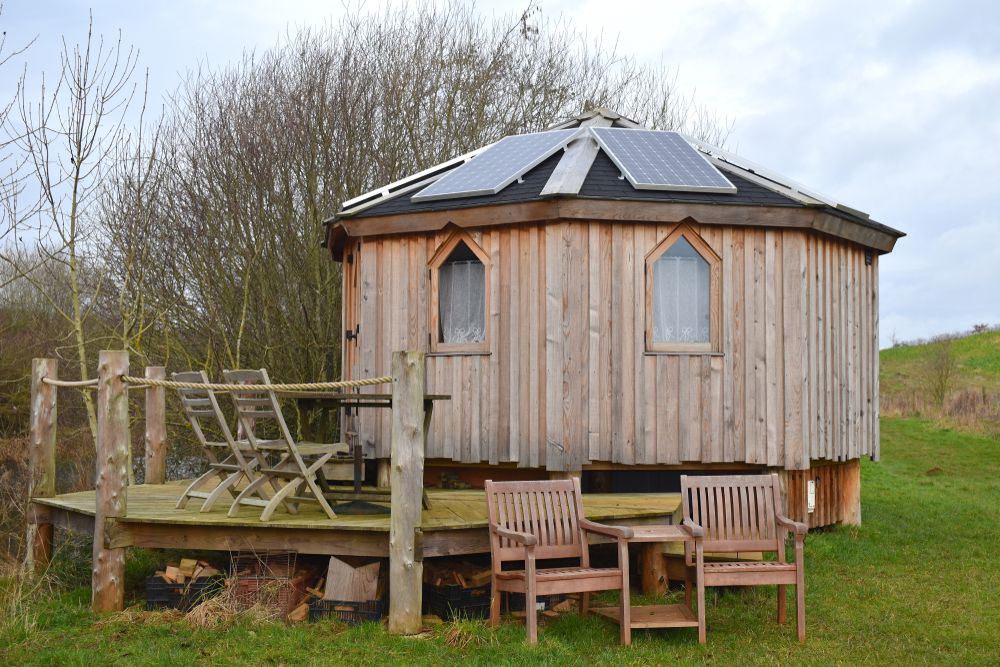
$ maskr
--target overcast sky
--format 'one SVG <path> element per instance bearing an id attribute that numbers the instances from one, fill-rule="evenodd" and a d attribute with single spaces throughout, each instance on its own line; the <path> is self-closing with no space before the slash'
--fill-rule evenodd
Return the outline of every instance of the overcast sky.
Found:
<path id="1" fill-rule="evenodd" d="M 679 67 L 679 86 L 695 92 L 699 102 L 736 121 L 729 148 L 909 234 L 881 262 L 881 344 L 970 328 L 976 323 L 1000 324 L 1000 19 L 1000 3 L 941 0 L 901 1 L 802 0 L 651 2 L 592 0 L 542 0 L 539 4 L 545 17 L 563 16 L 590 34 L 619 39 L 621 51 L 645 60 L 660 60 Z M 11 44 L 39 38 L 25 56 L 32 71 L 53 67 L 62 34 L 72 41 L 84 38 L 88 8 L 94 7 L 95 29 L 109 35 L 121 28 L 125 40 L 141 48 L 140 65 L 149 67 L 154 98 L 174 88 L 183 72 L 201 60 L 218 65 L 238 58 L 245 49 L 270 47 L 296 26 L 317 24 L 344 12 L 342 3 L 316 0 L 176 0 L 148 3 L 131 0 L 6 0 L 0 26 Z M 478 4 L 484 13 L 508 13 L 524 8 L 527 0 Z M 11 85 L 10 66 L 0 76 L 4 89 Z"/>

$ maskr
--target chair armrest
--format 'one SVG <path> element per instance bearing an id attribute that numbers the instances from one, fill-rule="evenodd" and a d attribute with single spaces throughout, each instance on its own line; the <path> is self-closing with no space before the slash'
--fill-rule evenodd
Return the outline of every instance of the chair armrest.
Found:
<path id="1" fill-rule="evenodd" d="M 537 543 L 537 537 L 533 535 L 495 526 L 490 529 L 499 536 L 526 546 L 535 546 Z"/>
<path id="2" fill-rule="evenodd" d="M 704 529 L 698 524 L 691 519 L 685 517 L 682 522 L 681 527 L 684 529 L 693 537 L 699 538 L 704 536 Z"/>
<path id="3" fill-rule="evenodd" d="M 629 539 L 634 536 L 634 532 L 632 528 L 627 526 L 613 526 L 597 523 L 587 519 L 580 519 L 580 527 L 585 531 L 604 535 L 620 539 Z"/>
<path id="4" fill-rule="evenodd" d="M 796 536 L 802 535 L 806 535 L 808 531 L 808 526 L 803 523 L 793 521 L 785 517 L 780 513 L 776 513 L 776 520 L 777 524 L 793 531 Z"/>

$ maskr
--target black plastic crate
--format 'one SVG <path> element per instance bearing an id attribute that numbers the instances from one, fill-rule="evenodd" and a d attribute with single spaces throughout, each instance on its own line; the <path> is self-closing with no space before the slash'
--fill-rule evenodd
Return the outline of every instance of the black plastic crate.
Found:
<path id="1" fill-rule="evenodd" d="M 440 586 L 425 584 L 423 588 L 424 609 L 426 613 L 436 615 L 444 620 L 450 620 L 457 617 L 472 618 L 486 618 L 489 614 L 491 591 L 491 585 L 487 584 L 483 586 L 470 588 L 464 588 L 460 586 Z"/>
<path id="2" fill-rule="evenodd" d="M 457 617 L 474 618 L 488 618 L 491 592 L 491 584 L 473 588 L 464 588 L 460 586 L 438 586 L 423 584 L 424 613 L 437 615 L 444 620 L 450 620 Z M 518 593 L 501 592 L 501 611 L 505 613 L 525 611 L 525 595 Z M 542 606 L 539 611 L 548 609 L 566 599 L 565 595 L 555 594 L 536 596 L 536 603 Z"/>
<path id="3" fill-rule="evenodd" d="M 179 609 L 182 605 L 183 591 L 184 585 L 168 583 L 160 576 L 155 575 L 147 578 L 145 586 L 145 605 L 147 610 L 166 609 Z"/>
<path id="4" fill-rule="evenodd" d="M 309 603 L 309 621 L 313 622 L 325 618 L 333 618 L 347 624 L 353 625 L 368 622 L 378 622 L 385 616 L 386 606 L 384 599 L 360 602 L 313 599 Z"/>
<path id="5" fill-rule="evenodd" d="M 502 592 L 502 608 L 503 612 L 525 611 L 525 595 L 520 593 Z M 547 610 L 566 599 L 567 595 L 557 594 L 551 595 L 542 595 L 536 596 L 536 604 L 540 605 L 539 611 Z"/>
<path id="6" fill-rule="evenodd" d="M 188 611 L 199 603 L 206 597 L 213 595 L 223 588 L 225 579 L 222 575 L 207 577 L 201 577 L 196 580 L 188 581 L 183 584 L 166 582 L 161 576 L 156 575 L 146 578 L 146 610 L 167 609 L 178 609 L 184 611 Z"/>

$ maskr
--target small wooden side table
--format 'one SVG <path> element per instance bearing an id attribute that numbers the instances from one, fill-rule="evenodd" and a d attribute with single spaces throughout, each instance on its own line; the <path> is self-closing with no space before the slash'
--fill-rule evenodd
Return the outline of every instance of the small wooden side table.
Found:
<path id="1" fill-rule="evenodd" d="M 631 606 L 631 629 L 699 627 L 698 617 L 688 604 L 664 604 L 660 605 Z M 694 541 L 694 537 L 681 527 L 674 525 L 633 526 L 634 536 L 627 541 L 631 543 L 672 542 L 681 542 Z M 601 615 L 620 624 L 620 609 L 616 607 L 592 608 L 593 613 Z"/>

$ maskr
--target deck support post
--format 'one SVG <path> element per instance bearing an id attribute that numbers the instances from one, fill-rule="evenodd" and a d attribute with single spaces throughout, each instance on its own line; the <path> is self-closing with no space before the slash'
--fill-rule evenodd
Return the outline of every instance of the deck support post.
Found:
<path id="1" fill-rule="evenodd" d="M 145 389 L 145 469 L 144 484 L 164 484 L 166 479 L 166 436 L 165 413 L 165 391 L 163 387 L 155 386 L 150 386 Z M 146 366 L 145 371 L 146 379 L 162 380 L 166 379 L 166 369 L 161 366 Z"/>
<path id="2" fill-rule="evenodd" d="M 841 499 L 842 506 L 839 512 L 843 523 L 849 525 L 861 525 L 861 470 L 860 459 L 854 459 L 843 464 Z"/>
<path id="3" fill-rule="evenodd" d="M 29 473 L 30 477 L 29 498 L 54 497 L 56 490 L 56 471 L 55 458 L 57 407 L 57 387 L 44 383 L 43 378 L 58 379 L 58 360 L 47 358 L 35 358 L 32 363 L 30 407 Z M 53 525 L 47 520 L 48 515 L 37 506 L 29 504 L 27 520 L 26 549 L 26 568 L 36 573 L 42 573 L 48 565 L 52 553 Z"/>
<path id="4" fill-rule="evenodd" d="M 637 545 L 641 548 L 638 555 L 641 574 L 641 586 L 643 594 L 652 596 L 667 594 L 669 586 L 669 579 L 667 557 L 665 551 L 666 543 L 646 543 Z"/>
<path id="5" fill-rule="evenodd" d="M 377 475 L 376 486 L 380 488 L 385 488 L 390 486 L 391 478 L 391 463 L 389 459 L 377 459 Z"/>
<path id="6" fill-rule="evenodd" d="M 105 350 L 99 353 L 97 416 L 98 421 L 96 482 L 92 582 L 92 607 L 95 612 L 119 611 L 123 609 L 124 597 L 124 548 L 108 548 L 105 537 L 109 520 L 125 516 L 128 480 L 129 441 L 127 388 L 121 377 L 128 373 L 129 356 L 127 351 Z"/>
<path id="7" fill-rule="evenodd" d="M 425 357 L 422 352 L 393 352 L 391 363 L 392 387 L 391 442 L 391 511 L 389 545 L 390 604 L 389 613 L 389 631 L 394 634 L 410 635 L 419 633 L 421 628 L 422 584 L 422 551 L 420 527 L 421 521 L 426 433 L 425 390 Z"/>

